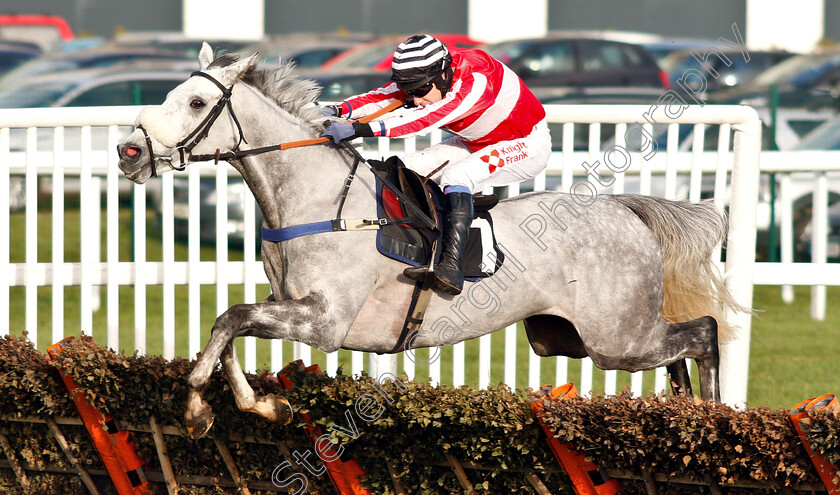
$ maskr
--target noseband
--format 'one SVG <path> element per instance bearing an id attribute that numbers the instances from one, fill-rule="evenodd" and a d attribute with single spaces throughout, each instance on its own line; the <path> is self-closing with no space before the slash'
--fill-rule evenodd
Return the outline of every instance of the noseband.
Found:
<path id="1" fill-rule="evenodd" d="M 201 140 L 207 137 L 212 126 L 227 106 L 231 116 L 238 130 L 239 140 L 231 153 L 235 153 L 243 142 L 247 144 L 240 124 L 235 114 L 230 100 L 233 86 L 226 87 L 213 77 L 205 72 L 196 71 L 191 73 L 190 77 L 200 76 L 209 80 L 222 91 L 222 95 L 215 105 L 207 115 L 190 134 L 175 145 L 180 157 L 180 167 L 172 166 L 174 170 L 183 171 L 188 164 L 187 156 Z M 159 159 L 171 162 L 171 157 L 157 156 L 154 153 L 150 136 L 143 126 L 136 127 L 143 132 L 150 157 L 151 177 L 157 177 L 155 161 Z M 188 161 L 197 161 L 191 159 Z"/>

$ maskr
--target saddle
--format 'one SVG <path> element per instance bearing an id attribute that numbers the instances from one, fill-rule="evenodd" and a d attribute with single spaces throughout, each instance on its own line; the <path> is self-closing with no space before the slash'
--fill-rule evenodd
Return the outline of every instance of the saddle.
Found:
<path id="1" fill-rule="evenodd" d="M 435 183 L 424 178 L 406 167 L 398 157 L 393 156 L 383 161 L 368 160 L 372 167 L 386 176 L 389 182 L 398 187 L 405 197 L 420 208 L 423 213 L 435 223 L 435 230 L 421 222 L 410 219 L 412 215 L 399 201 L 395 194 L 386 188 L 381 180 L 376 180 L 377 212 L 379 218 L 399 221 L 382 225 L 377 234 L 376 245 L 379 252 L 385 256 L 412 266 L 429 265 L 433 256 L 436 265 L 442 252 L 441 232 L 445 218 L 443 193 Z M 492 275 L 503 265 L 504 253 L 497 246 L 490 209 L 498 203 L 496 195 L 473 195 L 474 215 L 462 261 L 462 269 L 465 279 L 473 282 Z"/>

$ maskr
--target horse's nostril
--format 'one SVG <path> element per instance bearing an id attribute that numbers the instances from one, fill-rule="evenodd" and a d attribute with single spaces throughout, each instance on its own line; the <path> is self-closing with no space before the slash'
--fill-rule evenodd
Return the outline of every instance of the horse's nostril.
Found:
<path id="1" fill-rule="evenodd" d="M 133 157 L 139 154 L 140 154 L 140 149 L 136 147 L 128 147 L 124 149 L 125 155 L 129 157 Z"/>

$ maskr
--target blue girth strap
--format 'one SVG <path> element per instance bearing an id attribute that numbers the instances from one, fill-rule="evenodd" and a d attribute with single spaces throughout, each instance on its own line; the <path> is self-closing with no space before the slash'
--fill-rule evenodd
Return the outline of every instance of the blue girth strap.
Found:
<path id="1" fill-rule="evenodd" d="M 266 241 L 280 242 L 308 235 L 330 232 L 346 230 L 341 221 L 328 220 L 324 221 L 304 224 L 277 229 L 262 228 L 262 239 Z"/>
<path id="2" fill-rule="evenodd" d="M 280 242 L 309 235 L 332 232 L 366 230 L 375 230 L 387 225 L 413 223 L 418 220 L 413 217 L 405 217 L 394 219 L 383 218 L 361 219 L 336 219 L 297 225 L 278 229 L 274 229 L 262 228 L 262 241 Z"/>

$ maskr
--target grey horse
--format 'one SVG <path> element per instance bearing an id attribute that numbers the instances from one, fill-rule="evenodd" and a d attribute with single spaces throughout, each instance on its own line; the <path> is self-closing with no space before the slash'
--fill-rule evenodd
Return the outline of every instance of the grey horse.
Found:
<path id="1" fill-rule="evenodd" d="M 690 390 L 685 358 L 694 358 L 698 365 L 702 398 L 719 400 L 719 339 L 727 336 L 722 306 L 736 306 L 722 283 L 711 256 L 725 233 L 725 216 L 710 203 L 678 202 L 636 195 L 600 195 L 584 198 L 556 192 L 533 192 L 501 201 L 492 211 L 498 241 L 508 256 L 501 270 L 488 279 L 466 284 L 460 297 L 434 293 L 422 329 L 410 343 L 410 348 L 434 347 L 476 338 L 522 320 L 533 350 L 540 356 L 590 357 L 598 368 L 635 371 L 667 366 L 676 390 Z M 324 127 L 316 102 L 320 89 L 314 82 L 294 77 L 288 64 L 270 72 L 256 69 L 256 55 L 243 60 L 230 56 L 215 57 L 206 43 L 199 54 L 200 69 L 170 93 L 162 105 L 143 108 L 136 121 L 137 129 L 118 147 L 120 168 L 128 179 L 141 184 L 159 173 L 184 167 L 193 159 L 226 156 L 251 189 L 263 214 L 263 227 L 277 229 L 332 219 L 354 157 L 348 150 L 327 144 L 280 150 L 278 143 L 317 138 Z M 340 349 L 387 353 L 394 348 L 407 314 L 413 283 L 401 275 L 405 265 L 377 253 L 373 230 L 350 230 L 313 234 L 279 242 L 262 242 L 262 258 L 272 294 L 265 302 L 234 305 L 216 319 L 210 339 L 189 378 L 186 424 L 192 436 L 201 437 L 212 427 L 213 412 L 201 395 L 217 362 L 221 361 L 239 408 L 280 423 L 291 419 L 291 407 L 282 397 L 255 395 L 238 363 L 233 339 L 246 336 L 302 342 L 328 353 Z M 349 191 L 343 213 L 345 218 L 373 218 L 377 213 L 374 175 L 362 168 Z"/>

